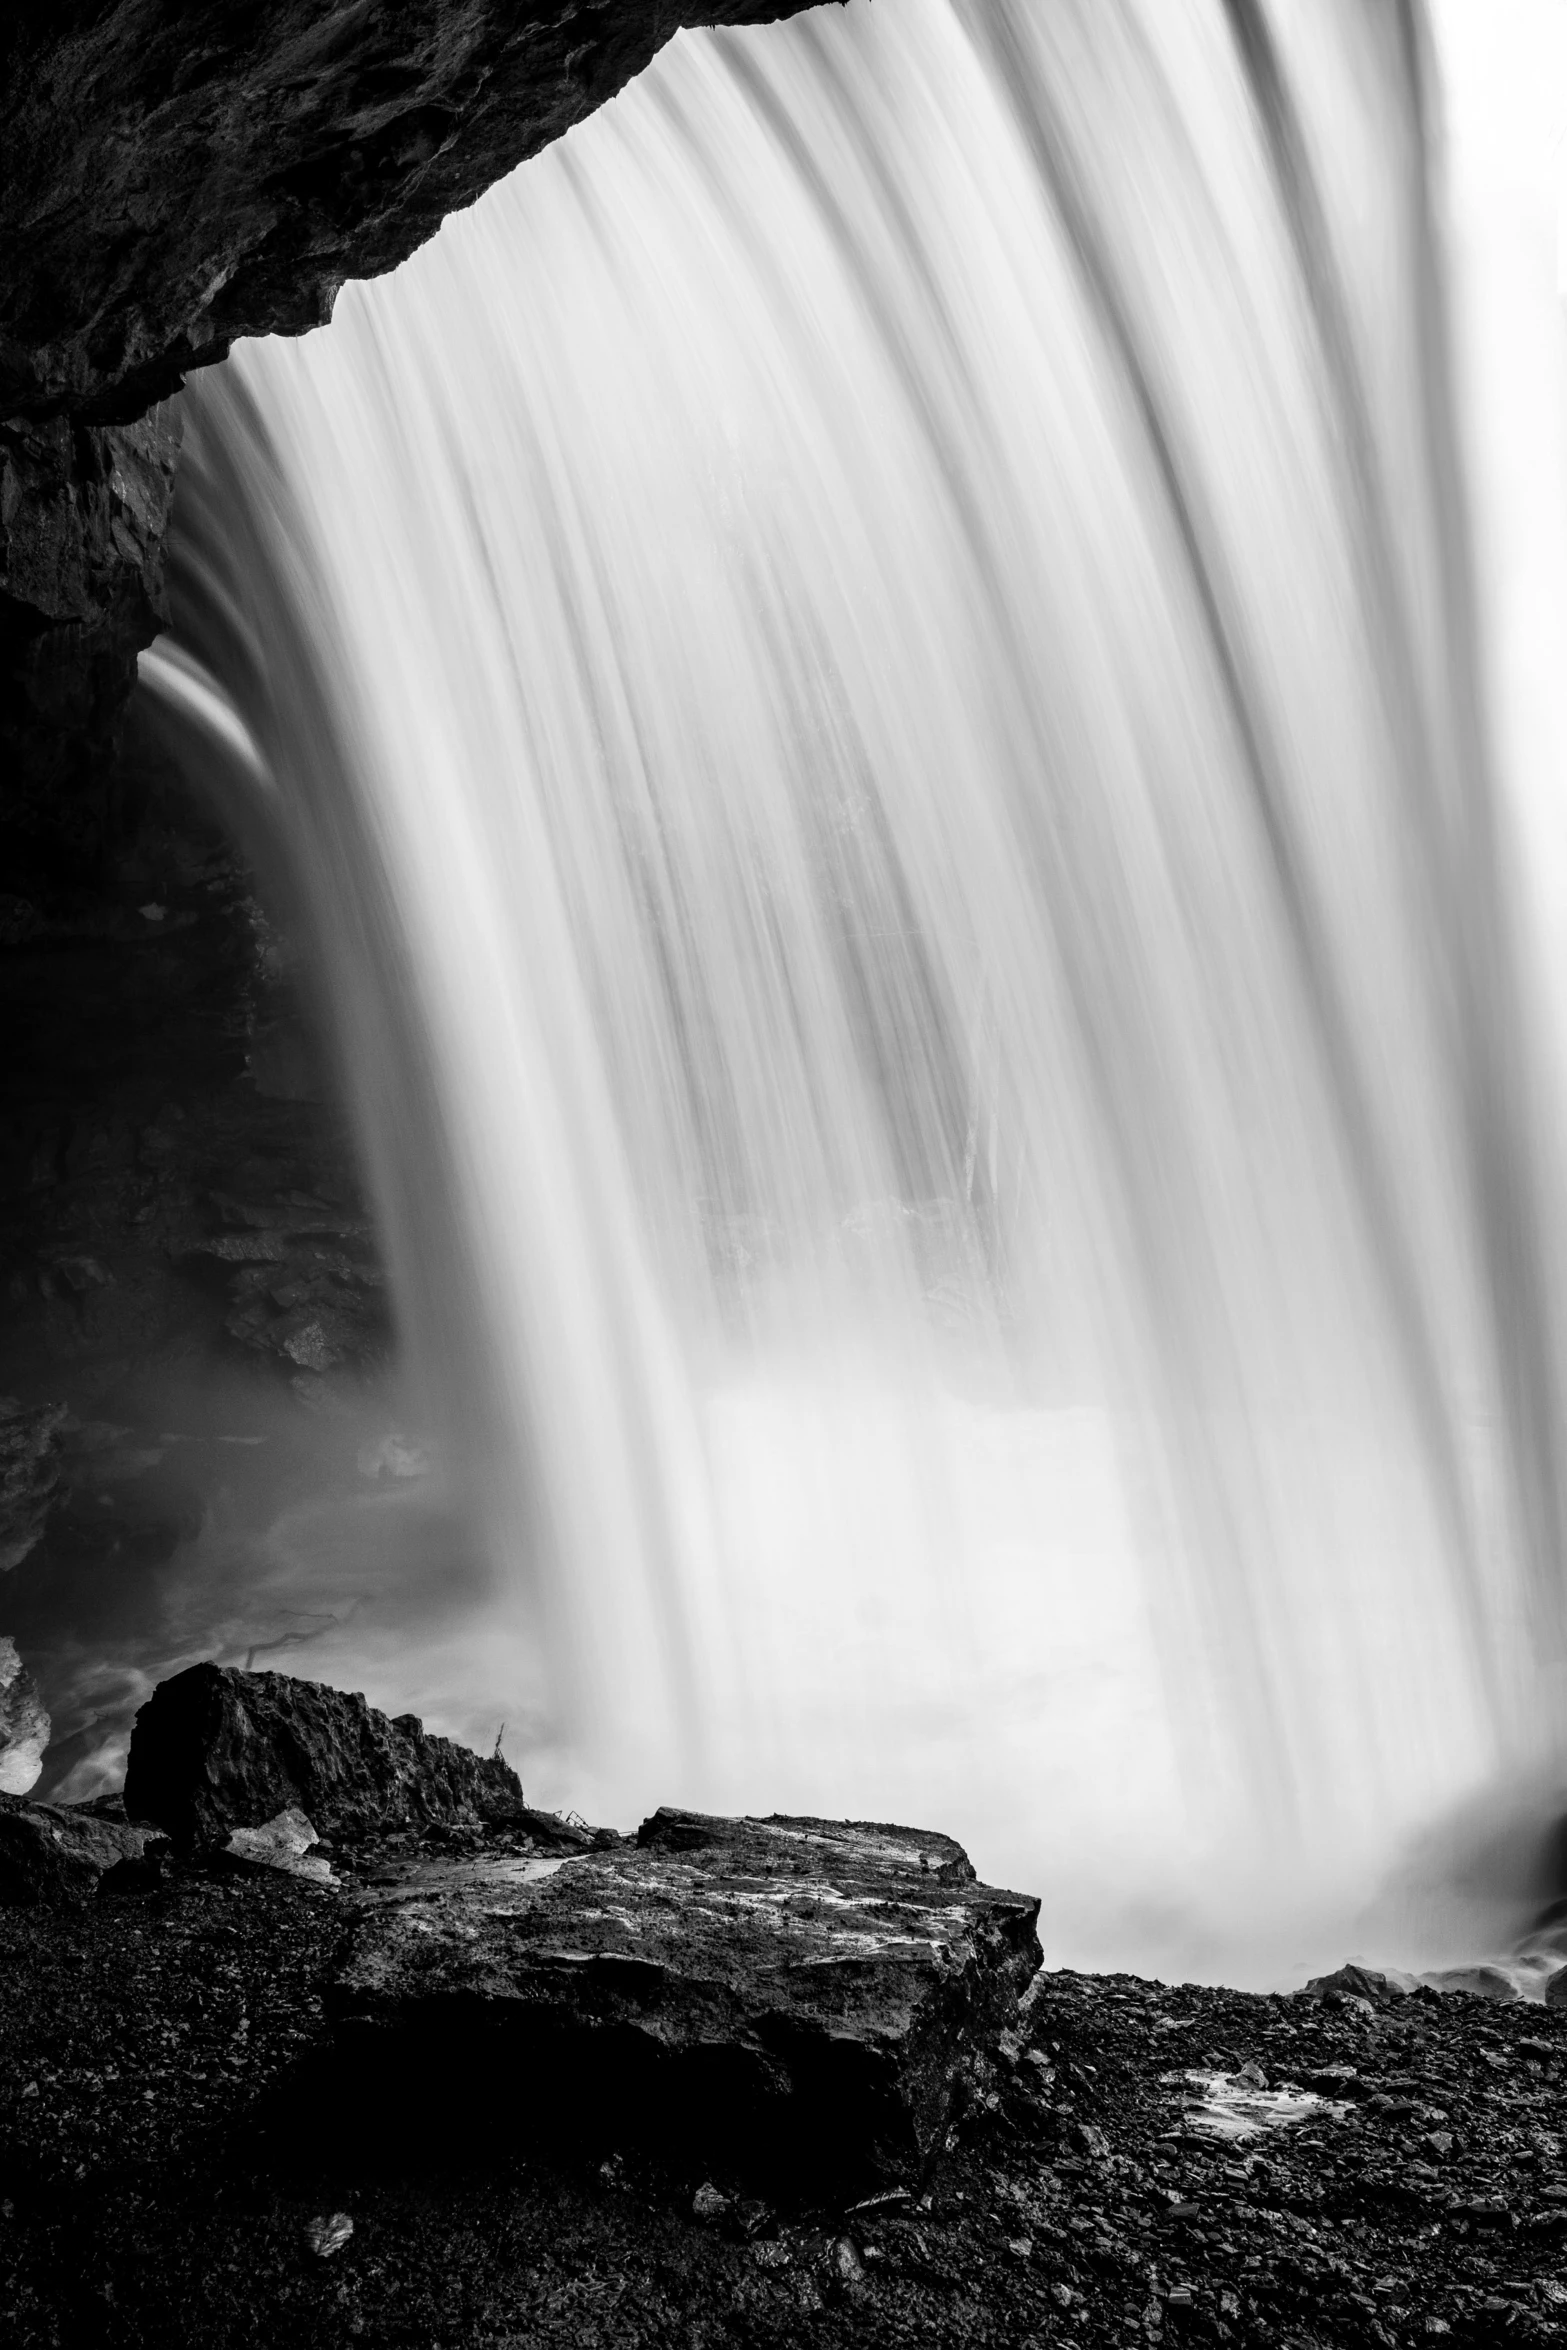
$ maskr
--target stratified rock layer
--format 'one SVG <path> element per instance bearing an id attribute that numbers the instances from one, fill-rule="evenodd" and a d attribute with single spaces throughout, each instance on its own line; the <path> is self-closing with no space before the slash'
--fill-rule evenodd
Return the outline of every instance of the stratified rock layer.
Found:
<path id="1" fill-rule="evenodd" d="M 352 1838 L 411 1826 L 516 1820 L 525 1815 L 523 1791 L 516 1775 L 500 1757 L 482 1758 L 446 1739 L 428 1734 L 412 1714 L 391 1718 L 369 1706 L 363 1696 L 273 1672 L 251 1672 L 202 1663 L 162 1683 L 138 1713 L 130 1747 L 124 1800 L 130 1817 L 157 1822 L 183 1849 L 223 1843 L 234 1828 L 258 1828 L 287 1810 L 303 1811 L 321 1835 Z"/>
<path id="2" fill-rule="evenodd" d="M 705 2132 L 731 2118 L 751 2148 L 792 2143 L 816 2163 L 918 2164 L 941 2141 L 967 2068 L 1010 2022 L 1040 1962 L 1036 1899 L 978 1884 L 963 1850 L 948 1838 L 907 1828 L 795 1818 L 728 1820 L 660 1810 L 630 1844 L 557 1863 L 483 1859 L 371 1898 L 334 1985 L 335 2010 L 344 2023 L 390 2025 L 460 2047 L 474 2035 L 498 2034 L 516 2060 L 565 2071 L 582 2099 L 628 2115 L 674 2116 Z"/>

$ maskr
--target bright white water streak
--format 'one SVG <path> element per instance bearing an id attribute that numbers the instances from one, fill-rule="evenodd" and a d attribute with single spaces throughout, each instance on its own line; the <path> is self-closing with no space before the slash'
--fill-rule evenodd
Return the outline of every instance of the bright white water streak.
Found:
<path id="1" fill-rule="evenodd" d="M 1551 1147 L 1483 738 L 1425 171 L 1429 63 L 1404 10 L 1210 0 L 882 0 L 761 32 L 679 39 L 642 81 L 302 342 L 254 345 L 193 388 L 180 626 L 231 689 L 279 786 L 378 1185 L 411 1346 L 494 1562 L 494 1604 L 435 1654 L 408 1654 L 366 1609 L 312 1667 L 476 1732 L 529 1703 L 529 1793 L 630 1819 L 659 1800 L 912 1818 L 961 1834 L 987 1872 L 1042 1889 L 1051 1955 L 1254 1976 L 1332 1942 L 1407 1835 L 1480 1786 L 1554 1766 L 1561 1641 L 1557 1250 L 1539 1211 Z"/>

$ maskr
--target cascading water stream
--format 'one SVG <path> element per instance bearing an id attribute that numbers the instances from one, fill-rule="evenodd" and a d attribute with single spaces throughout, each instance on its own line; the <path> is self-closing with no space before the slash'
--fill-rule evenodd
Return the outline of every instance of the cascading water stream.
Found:
<path id="1" fill-rule="evenodd" d="M 1431 68 L 1413 11 L 1156 0 L 861 0 L 768 32 L 680 38 L 641 82 L 302 343 L 253 345 L 191 388 L 178 632 L 248 729 L 310 917 L 388 1235 L 411 1353 L 493 1568 L 491 1594 L 435 1668 L 358 1629 L 317 1666 L 465 1728 L 529 1703 L 530 1792 L 631 1816 L 657 1800 L 924 1818 L 964 1836 L 989 1872 L 1045 1887 L 1048 1951 L 1255 1974 L 1337 1933 L 1409 1834 L 1497 1777 L 1552 1769 L 1563 1628 L 1553 1116 L 1486 749 L 1428 175 Z"/>

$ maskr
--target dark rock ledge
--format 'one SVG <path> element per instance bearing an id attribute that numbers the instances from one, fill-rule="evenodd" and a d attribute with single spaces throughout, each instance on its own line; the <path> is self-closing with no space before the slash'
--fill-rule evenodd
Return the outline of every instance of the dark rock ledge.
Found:
<path id="1" fill-rule="evenodd" d="M 1567 2340 L 1567 2009 L 1394 1987 L 1358 1969 L 1290 1998 L 1030 1970 L 1034 1903 L 979 1886 L 958 1846 L 927 1832 L 808 1821 L 720 1821 L 663 1811 L 632 1840 L 529 1811 L 488 1766 L 464 1783 L 447 1747 L 337 1695 L 270 1675 L 226 1677 L 218 1714 L 232 1748 L 241 1711 L 259 1748 L 244 1764 L 172 1739 L 209 1805 L 205 1826 L 75 1884 L 0 1911 L 0 2298 L 10 2343 L 37 2345 L 437 2344 L 443 2350 L 942 2345 L 1003 2350 L 1196 2342 L 1295 2350 L 1449 2341 L 1476 2349 Z M 277 1773 L 338 1800 L 339 1833 L 314 1844 L 315 1876 L 290 1869 L 315 1827 L 237 1817 L 278 1793 Z M 855 2096 L 833 2065 L 937 2086 L 933 2102 Z M 106 1799 L 75 1823 L 83 1841 L 116 1821 Z M 142 1717 L 190 1728 L 189 1694 Z M 291 1693 L 308 1729 L 280 1762 Z M 355 1811 L 349 1755 L 369 1754 L 369 1785 Z"/>
<path id="2" fill-rule="evenodd" d="M 177 416 L 161 407 L 191 368 L 221 359 L 236 336 L 301 332 L 326 320 L 342 282 L 387 272 L 498 179 L 615 94 L 682 25 L 760 22 L 795 12 L 795 0 L 322 0 L 10 0 L 0 12 L 0 869 L 0 885 L 26 894 L 91 873 L 113 842 L 113 751 L 138 652 L 166 622 L 162 560 L 178 442 Z"/>

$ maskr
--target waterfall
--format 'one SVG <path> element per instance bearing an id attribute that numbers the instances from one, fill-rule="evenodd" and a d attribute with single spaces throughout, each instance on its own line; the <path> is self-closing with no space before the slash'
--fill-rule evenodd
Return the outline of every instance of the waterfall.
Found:
<path id="1" fill-rule="evenodd" d="M 509 1713 L 532 1793 L 631 1819 L 658 1801 L 917 1818 L 964 1836 L 988 1872 L 1043 1889 L 1048 1954 L 1256 1974 L 1339 1930 L 1412 1834 L 1481 1789 L 1553 1768 L 1564 1625 L 1554 1107 L 1514 842 L 1491 772 L 1432 186 L 1436 79 L 1416 9 L 1230 0 L 859 0 L 779 28 L 679 37 L 639 82 L 301 342 L 254 343 L 192 385 L 178 527 L 177 638 L 148 673 L 221 714 L 302 896 L 391 1254 L 407 1353 L 490 1570 L 441 1668 L 382 1643 L 372 1692 L 462 1728 Z"/>

